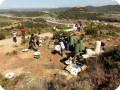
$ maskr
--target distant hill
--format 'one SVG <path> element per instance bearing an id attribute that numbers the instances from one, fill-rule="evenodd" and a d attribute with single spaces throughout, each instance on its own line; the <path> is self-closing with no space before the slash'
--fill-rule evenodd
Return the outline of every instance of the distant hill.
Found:
<path id="1" fill-rule="evenodd" d="M 38 12 L 45 11 L 56 12 L 60 12 L 70 9 L 70 7 L 64 7 L 62 8 L 48 8 L 50 9 L 46 8 L 20 8 L 6 9 L 0 9 L 0 12 L 8 12 L 12 11 L 17 12 L 31 12 L 40 11 Z"/>
<path id="2" fill-rule="evenodd" d="M 24 11 L 27 12 L 40 11 L 44 11 L 57 12 L 62 12 L 67 10 L 73 7 L 62 7 L 60 8 L 19 8 L 5 9 L 0 9 L 0 12 L 7 12 L 11 11 L 20 12 Z M 110 13 L 120 13 L 120 5 L 107 5 L 105 6 L 96 7 L 92 6 L 81 7 L 88 10 L 92 12 L 97 12 Z"/>
<path id="3" fill-rule="evenodd" d="M 120 5 L 107 5 L 105 6 L 101 6 L 97 7 L 91 6 L 81 7 L 82 9 L 83 7 L 85 11 L 85 9 L 92 12 L 108 13 L 120 13 Z M 64 7 L 62 8 L 57 8 L 49 9 L 49 11 L 56 12 L 62 12 L 72 8 L 68 7 Z M 78 6 L 78 8 L 79 8 L 79 7 Z"/>
<path id="4" fill-rule="evenodd" d="M 11 9 L 0 9 L 0 12 L 12 12 L 10 11 L 19 12 L 28 12 L 41 11 L 48 11 L 50 9 L 46 8 L 13 8 Z"/>
<path id="5" fill-rule="evenodd" d="M 103 6 L 97 7 L 89 6 L 83 7 L 89 10 L 94 12 L 107 13 L 120 13 L 120 5 L 106 5 L 108 6 Z"/>
<path id="6" fill-rule="evenodd" d="M 89 19 L 87 20 L 92 19 L 97 19 L 97 17 L 101 14 L 94 12 L 93 12 L 85 8 L 81 7 L 76 7 L 72 8 L 60 13 L 58 17 L 58 18 L 63 19 L 61 18 L 70 19 Z"/>
<path id="7" fill-rule="evenodd" d="M 51 12 L 63 12 L 71 8 L 69 7 L 65 7 L 61 8 L 54 8 L 48 10 Z"/>

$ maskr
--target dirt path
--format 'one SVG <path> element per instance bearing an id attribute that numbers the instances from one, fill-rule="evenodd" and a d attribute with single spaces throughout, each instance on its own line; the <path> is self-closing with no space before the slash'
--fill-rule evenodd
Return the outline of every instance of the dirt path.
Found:
<path id="1" fill-rule="evenodd" d="M 14 46 L 16 45 L 19 46 L 21 42 L 21 37 L 17 37 L 17 43 L 15 44 L 12 39 L 12 37 L 7 39 L 1 40 L 0 41 L 0 51 L 1 53 L 5 53 L 10 52 L 17 49 L 18 48 Z M 51 37 L 54 35 L 51 33 L 46 33 L 39 35 L 42 37 L 47 37 L 45 36 Z"/>
<path id="2" fill-rule="evenodd" d="M 1 66 L 0 70 L 0 74 L 4 75 L 9 72 L 11 72 L 15 73 L 15 76 L 20 76 L 18 75 L 24 74 L 30 79 L 31 77 L 43 79 L 48 80 L 50 80 L 54 74 L 56 74 L 63 70 L 65 66 L 64 64 L 60 62 L 61 56 L 58 54 L 53 54 L 51 53 L 51 49 L 47 48 L 49 40 L 47 41 L 46 42 L 43 46 L 38 48 L 38 49 L 40 52 L 40 59 L 35 59 L 34 56 L 34 51 L 32 50 L 30 50 L 27 52 L 18 51 L 19 50 L 20 50 L 25 46 L 20 45 L 21 41 L 21 37 L 17 37 L 18 41 L 16 44 L 19 46 L 17 47 L 13 47 L 14 43 L 12 42 L 12 38 L 7 39 L 3 40 L 0 41 L 0 68 Z M 45 36 L 51 37 L 54 35 L 51 33 L 47 33 L 39 35 L 42 37 L 47 37 Z M 12 52 L 13 50 L 17 50 L 17 51 L 17 55 L 6 55 L 7 52 Z"/>

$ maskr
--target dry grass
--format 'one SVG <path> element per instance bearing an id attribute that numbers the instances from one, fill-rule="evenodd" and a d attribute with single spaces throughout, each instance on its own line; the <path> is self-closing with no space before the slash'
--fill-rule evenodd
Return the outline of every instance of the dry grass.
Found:
<path id="1" fill-rule="evenodd" d="M 48 90 L 48 86 L 46 81 L 44 80 L 39 80 L 35 81 L 35 82 L 31 84 L 27 84 L 21 89 L 19 90 Z"/>
<path id="2" fill-rule="evenodd" d="M 1 74 L 0 79 L 0 84 L 4 89 L 9 90 L 15 90 L 13 89 L 14 87 L 14 86 L 24 78 L 24 77 L 23 73 L 22 75 L 14 77 L 11 79 L 4 78 Z"/>

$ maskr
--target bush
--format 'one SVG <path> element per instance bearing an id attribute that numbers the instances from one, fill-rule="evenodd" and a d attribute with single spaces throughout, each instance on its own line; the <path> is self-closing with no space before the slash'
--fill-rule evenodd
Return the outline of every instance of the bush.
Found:
<path id="1" fill-rule="evenodd" d="M 85 31 L 86 35 L 93 35 L 97 34 L 97 30 L 93 29 L 88 29 L 86 30 Z"/>
<path id="2" fill-rule="evenodd" d="M 70 36 L 70 32 L 60 31 L 59 32 L 55 32 L 53 36 L 53 39 L 59 39 L 60 38 L 60 34 L 64 37 L 69 37 Z"/>
<path id="3" fill-rule="evenodd" d="M 115 62 L 120 62 L 120 46 L 118 46 L 118 47 L 109 51 L 102 54 L 101 59 L 103 62 L 105 68 L 108 68 L 119 67 L 117 63 Z"/>
<path id="4" fill-rule="evenodd" d="M 106 33 L 106 35 L 114 36 L 118 35 L 116 33 L 111 31 L 111 32 Z"/>
<path id="5" fill-rule="evenodd" d="M 36 18 L 38 19 L 34 19 L 33 21 L 42 23 L 46 23 L 46 21 L 45 20 L 41 18 Z"/>
<path id="6" fill-rule="evenodd" d="M 0 40 L 7 38 L 5 36 L 5 34 L 1 33 L 0 33 Z"/>
<path id="7" fill-rule="evenodd" d="M 63 30 L 67 29 L 71 29 L 73 27 L 69 27 L 64 25 L 59 25 L 61 26 L 57 26 L 58 29 Z"/>

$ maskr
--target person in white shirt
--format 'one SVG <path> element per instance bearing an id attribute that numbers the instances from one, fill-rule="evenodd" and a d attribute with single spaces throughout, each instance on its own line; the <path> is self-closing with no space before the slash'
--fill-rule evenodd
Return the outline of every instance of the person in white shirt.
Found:
<path id="1" fill-rule="evenodd" d="M 64 52 L 65 46 L 62 40 L 59 40 L 59 43 L 61 47 L 61 56 L 63 57 L 64 56 Z"/>
<path id="2" fill-rule="evenodd" d="M 17 42 L 16 34 L 18 33 L 16 31 L 12 31 L 13 37 L 13 42 L 17 43 L 15 42 Z"/>
<path id="3" fill-rule="evenodd" d="M 39 47 L 40 44 L 42 44 L 42 37 L 39 37 L 36 42 L 36 43 Z"/>

